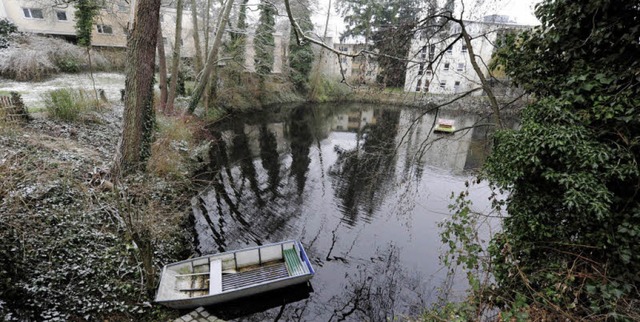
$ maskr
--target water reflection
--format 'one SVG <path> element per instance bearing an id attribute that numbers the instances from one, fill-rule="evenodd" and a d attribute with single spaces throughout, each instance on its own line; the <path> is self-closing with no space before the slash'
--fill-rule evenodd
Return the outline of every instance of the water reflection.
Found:
<path id="1" fill-rule="evenodd" d="M 369 221 L 374 212 L 378 209 L 390 187 L 389 181 L 393 179 L 395 167 L 395 138 L 398 128 L 400 116 L 400 111 L 384 110 L 376 111 L 379 116 L 369 124 L 365 115 L 374 113 L 357 113 L 356 121 L 352 121 L 353 117 L 348 117 L 347 129 L 356 131 L 355 138 L 356 146 L 351 149 L 345 149 L 336 145 L 335 150 L 338 155 L 336 162 L 330 168 L 330 172 L 334 186 L 336 200 L 340 200 L 340 208 L 343 214 L 343 220 L 351 226 L 355 225 L 361 212 L 365 215 L 365 221 Z M 339 124 L 336 128 L 342 128 Z"/>
<path id="2" fill-rule="evenodd" d="M 288 239 L 301 239 L 318 272 L 312 281 L 315 290 L 309 297 L 245 316 L 241 320 L 350 321 L 384 321 L 416 312 L 434 301 L 435 290 L 449 281 L 438 262 L 440 244 L 436 223 L 448 214 L 450 192 L 462 190 L 469 171 L 483 163 L 488 132 L 471 126 L 482 121 L 478 116 L 452 113 L 426 113 L 416 110 L 374 107 L 369 105 L 329 106 L 298 105 L 232 119 L 212 130 L 211 162 L 200 174 L 208 185 L 193 202 L 199 252 L 210 253 Z M 433 127 L 438 116 L 456 119 L 456 127 L 469 129 L 453 135 L 434 135 Z M 489 190 L 481 185 L 472 197 L 477 207 L 488 206 Z"/>

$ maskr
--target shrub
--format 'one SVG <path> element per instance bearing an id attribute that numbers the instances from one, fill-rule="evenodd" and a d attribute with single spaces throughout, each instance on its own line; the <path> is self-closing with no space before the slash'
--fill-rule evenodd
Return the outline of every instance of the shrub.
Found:
<path id="1" fill-rule="evenodd" d="M 82 113 L 88 110 L 93 106 L 97 106 L 97 102 L 83 90 L 58 89 L 45 93 L 43 96 L 45 107 L 51 117 L 66 121 L 76 121 Z"/>
<path id="2" fill-rule="evenodd" d="M 176 179 L 185 178 L 188 173 L 188 169 L 186 168 L 185 155 L 192 148 L 193 142 L 193 131 L 192 126 L 188 123 L 188 119 L 184 120 L 165 117 L 158 117 L 157 123 L 158 127 L 158 131 L 156 134 L 156 139 L 151 148 L 151 155 L 148 160 L 147 167 L 150 172 L 163 177 L 168 177 Z"/>

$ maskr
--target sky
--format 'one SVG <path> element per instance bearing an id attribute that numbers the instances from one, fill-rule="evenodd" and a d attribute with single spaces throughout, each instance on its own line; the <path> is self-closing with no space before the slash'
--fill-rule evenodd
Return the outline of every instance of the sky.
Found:
<path id="1" fill-rule="evenodd" d="M 507 15 L 513 17 L 520 24 L 532 25 L 539 24 L 533 13 L 535 4 L 541 0 L 465 0 L 465 12 L 470 13 L 472 12 L 481 17 L 486 15 L 495 14 Z M 312 18 L 317 31 L 322 32 L 324 28 L 329 0 L 319 0 L 315 9 L 315 13 Z M 328 36 L 338 36 L 344 29 L 344 24 L 341 17 L 338 16 L 335 10 L 335 4 L 336 0 L 331 0 L 331 16 L 328 31 Z M 456 9 L 460 9 L 460 0 L 457 1 Z"/>

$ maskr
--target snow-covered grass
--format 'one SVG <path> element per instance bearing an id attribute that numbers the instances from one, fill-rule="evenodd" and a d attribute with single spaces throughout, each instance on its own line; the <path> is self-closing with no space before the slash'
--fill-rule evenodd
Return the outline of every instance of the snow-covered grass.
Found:
<path id="1" fill-rule="evenodd" d="M 80 74 L 61 74 L 53 78 L 43 82 L 22 82 L 5 79 L 0 78 L 0 87 L 2 91 L 9 92 L 14 91 L 21 94 L 24 102 L 31 112 L 45 107 L 42 99 L 42 95 L 53 90 L 63 88 L 94 91 L 89 73 L 82 73 Z M 120 90 L 124 89 L 125 77 L 123 74 L 115 73 L 95 73 L 94 77 L 96 84 L 96 89 L 104 89 L 107 99 L 111 102 L 116 102 L 120 100 Z"/>

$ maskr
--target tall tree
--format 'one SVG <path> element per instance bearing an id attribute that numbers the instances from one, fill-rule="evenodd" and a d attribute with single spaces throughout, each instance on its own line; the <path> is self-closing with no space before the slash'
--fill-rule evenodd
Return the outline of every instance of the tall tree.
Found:
<path id="1" fill-rule="evenodd" d="M 123 116 L 123 128 L 121 137 L 112 166 L 111 173 L 114 178 L 138 169 L 143 169 L 144 163 L 150 154 L 150 148 L 155 120 L 155 115 L 153 107 L 153 81 L 155 66 L 155 57 L 157 37 L 149 37 L 149 35 L 156 35 L 159 27 L 159 13 L 161 0 L 138 0 L 132 29 L 129 34 L 127 44 L 127 63 L 125 67 L 125 104 Z"/>
<path id="2" fill-rule="evenodd" d="M 509 215 L 504 219 L 503 230 L 492 242 L 491 251 L 496 280 L 501 290 L 500 298 L 534 303 L 563 314 L 574 314 L 574 319 L 640 320 L 640 274 L 640 116 L 640 49 L 639 6 L 637 1 L 615 0 L 588 0 L 584 1 L 544 0 L 535 10 L 542 25 L 517 37 L 508 37 L 506 49 L 498 53 L 501 62 L 515 82 L 534 95 L 538 99 L 525 110 L 520 130 L 503 130 L 496 136 L 495 147 L 486 167 L 489 178 L 500 187 L 510 192 L 505 204 Z"/>
<path id="3" fill-rule="evenodd" d="M 274 51 L 275 45 L 273 33 L 275 32 L 275 20 L 276 8 L 270 3 L 265 0 L 261 0 L 259 7 L 260 13 L 258 25 L 255 35 L 254 41 L 255 59 L 254 57 L 256 71 L 262 80 L 263 78 L 271 73 L 274 62 Z"/>
<path id="4" fill-rule="evenodd" d="M 314 54 L 310 42 L 304 40 L 297 34 L 296 29 L 292 27 L 289 42 L 289 55 L 288 60 L 293 83 L 299 91 L 307 92 L 309 85 L 309 75 L 313 66 Z M 298 13 L 298 21 L 301 31 L 309 35 L 313 30 L 313 25 L 310 18 L 310 11 L 307 1 L 301 1 L 296 3 L 298 6 L 291 9 Z"/>
<path id="5" fill-rule="evenodd" d="M 192 97 L 188 109 L 185 113 L 191 114 L 194 112 L 201 98 L 209 79 L 211 73 L 218 61 L 218 53 L 220 49 L 222 41 L 222 37 L 225 31 L 226 27 L 234 0 L 226 0 L 226 2 L 220 19 L 217 27 L 215 39 L 209 54 L 203 71 L 199 78 L 195 88 L 191 97 Z M 211 84 L 211 86 L 216 86 L 216 84 Z"/>
<path id="6" fill-rule="evenodd" d="M 201 47 L 200 36 L 200 30 L 199 26 L 198 21 L 197 7 L 196 0 L 191 0 L 191 4 L 190 8 L 192 13 L 193 31 L 193 35 L 195 51 L 195 60 L 196 74 L 202 70 L 203 66 L 203 60 Z"/>
<path id="7" fill-rule="evenodd" d="M 348 27 L 340 36 L 342 40 L 351 37 L 363 37 L 366 46 L 372 45 L 370 50 L 376 50 L 379 54 L 377 59 L 380 72 L 380 81 L 387 86 L 398 87 L 403 86 L 406 67 L 406 59 L 414 36 L 414 32 L 421 10 L 420 3 L 416 0 L 402 0 L 389 2 L 376 0 L 340 0 L 337 7 L 344 17 Z M 368 68 L 368 61 L 364 62 L 363 67 Z M 367 69 L 359 72 L 366 73 Z M 360 75 L 363 79 L 365 75 Z"/>
<path id="8" fill-rule="evenodd" d="M 169 114 L 173 113 L 174 109 L 174 103 L 176 95 L 176 91 L 179 75 L 180 56 L 180 52 L 182 44 L 182 26 L 183 4 L 183 0 L 177 0 L 176 7 L 176 23 L 174 44 L 172 57 L 172 61 L 171 76 L 166 107 L 165 113 Z"/>
<path id="9" fill-rule="evenodd" d="M 238 11 L 238 16 L 235 30 L 231 35 L 231 40 L 230 51 L 236 62 L 240 64 L 244 64 L 246 44 L 247 24 L 247 12 L 248 0 L 243 0 Z"/>

